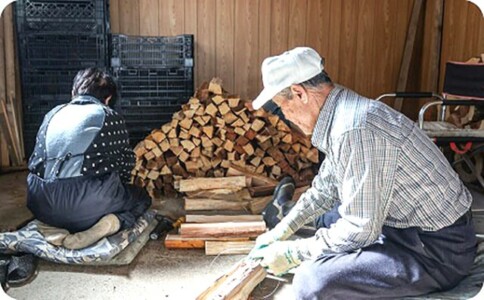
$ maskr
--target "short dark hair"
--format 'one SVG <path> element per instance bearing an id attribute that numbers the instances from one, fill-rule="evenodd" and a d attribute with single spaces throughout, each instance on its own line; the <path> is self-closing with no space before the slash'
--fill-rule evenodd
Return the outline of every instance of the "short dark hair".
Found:
<path id="1" fill-rule="evenodd" d="M 103 70 L 98 68 L 88 68 L 78 72 L 73 81 L 72 94 L 73 96 L 88 95 L 92 96 L 102 101 L 111 96 L 110 104 L 111 108 L 117 100 L 117 87 L 116 83 L 114 79 L 110 74 Z"/>
<path id="2" fill-rule="evenodd" d="M 302 86 L 309 89 L 313 88 L 317 88 L 319 86 L 323 84 L 332 84 L 332 83 L 331 79 L 327 73 L 323 70 L 323 71 L 310 79 L 299 84 Z M 288 99 L 292 99 L 293 96 L 290 87 L 287 87 L 277 94 L 284 97 Z"/>

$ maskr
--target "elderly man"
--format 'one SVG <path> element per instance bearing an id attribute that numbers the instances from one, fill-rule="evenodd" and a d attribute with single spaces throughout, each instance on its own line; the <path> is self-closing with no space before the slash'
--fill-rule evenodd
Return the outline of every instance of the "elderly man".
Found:
<path id="1" fill-rule="evenodd" d="M 74 80 L 71 101 L 63 105 L 57 106 L 46 115 L 37 135 L 36 147 L 29 160 L 28 191 L 27 205 L 36 218 L 49 226 L 41 226 L 40 230 L 49 241 L 57 245 L 72 249 L 84 248 L 104 237 L 112 234 L 121 229 L 132 227 L 136 219 L 144 213 L 151 204 L 151 199 L 143 189 L 128 184 L 131 170 L 135 161 L 135 156 L 129 145 L 128 133 L 123 118 L 112 109 L 116 100 L 117 88 L 113 79 L 108 73 L 96 68 L 89 68 L 78 72 Z M 58 231 L 50 225 L 63 229 Z"/>
<path id="2" fill-rule="evenodd" d="M 368 299 L 412 296 L 452 288 L 469 272 L 475 256 L 476 242 L 470 209 L 472 197 L 437 147 L 411 120 L 382 103 L 365 98 L 346 88 L 333 84 L 324 69 L 321 57 L 311 48 L 296 48 L 277 56 L 267 58 L 262 65 L 264 89 L 252 104 L 256 110 L 272 98 L 293 126 L 312 138 L 312 144 L 326 155 L 311 188 L 304 193 L 287 215 L 275 227 L 258 238 L 250 257 L 262 259 L 261 264 L 278 276 L 298 266 L 293 282 L 296 299 Z M 301 226 L 317 219 L 323 221 L 313 237 L 287 241 Z M 332 210 L 338 214 L 333 223 L 324 221 L 324 214 Z"/>

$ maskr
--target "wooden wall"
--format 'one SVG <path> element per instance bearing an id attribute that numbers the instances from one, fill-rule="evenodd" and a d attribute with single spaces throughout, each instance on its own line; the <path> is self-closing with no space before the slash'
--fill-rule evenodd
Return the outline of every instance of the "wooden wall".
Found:
<path id="1" fill-rule="evenodd" d="M 16 47 L 14 26 L 13 19 L 13 7 L 9 4 L 0 15 L 0 104 L 3 104 L 5 110 L 2 109 L 2 105 L 0 105 L 0 126 L 2 126 L 0 133 L 0 170 L 13 165 L 19 165 L 23 159 L 24 154 L 22 136 L 21 103 L 18 66 L 16 57 Z M 5 136 L 4 132 L 9 132 L 9 136 Z M 8 145 L 15 145 L 9 147 Z"/>
<path id="2" fill-rule="evenodd" d="M 265 57 L 277 54 L 297 46 L 309 46 L 315 48 L 326 60 L 326 67 L 333 80 L 350 87 L 367 96 L 374 96 L 393 89 L 398 76 L 398 72 L 413 1 L 375 0 L 209 0 L 111 0 L 111 21 L 113 33 L 140 35 L 168 35 L 190 33 L 195 34 L 196 48 L 196 79 L 197 85 L 216 76 L 222 78 L 227 89 L 249 98 L 255 97 L 261 89 L 260 66 Z"/>
<path id="3" fill-rule="evenodd" d="M 414 0 L 110 0 L 111 28 L 113 33 L 137 35 L 173 35 L 187 33 L 194 34 L 196 43 L 195 53 L 196 85 L 215 76 L 222 77 L 227 90 L 248 98 L 254 98 L 262 88 L 260 66 L 265 57 L 277 54 L 296 46 L 311 46 L 326 58 L 326 68 L 334 81 L 347 86 L 366 96 L 373 97 L 396 89 L 406 35 Z M 484 52 L 484 19 L 476 6 L 464 0 L 425 0 L 425 9 L 421 17 L 416 46 L 407 90 L 428 90 L 437 91 L 442 86 L 445 61 L 450 60 L 462 61 Z M 12 29 L 11 7 L 0 18 L 0 97 L 13 92 L 18 75 L 12 68 L 12 46 L 4 47 L 6 38 Z M 422 102 L 405 103 L 403 112 L 414 118 Z M 2 165 L 9 164 L 5 140 L 0 138 L 0 161 Z M 443 27 L 443 35 L 434 34 Z M 443 9 L 443 17 L 438 16 Z M 16 106 L 20 103 L 17 96 Z"/>

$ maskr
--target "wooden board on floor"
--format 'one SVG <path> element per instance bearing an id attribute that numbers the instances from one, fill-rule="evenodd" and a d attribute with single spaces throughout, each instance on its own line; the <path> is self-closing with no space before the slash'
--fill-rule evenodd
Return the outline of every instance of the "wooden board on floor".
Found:
<path id="1" fill-rule="evenodd" d="M 194 223 L 188 224 L 187 223 L 181 224 L 179 232 L 181 236 L 186 237 L 193 237 L 206 238 L 215 237 L 219 238 L 226 237 L 256 237 L 266 231 L 266 226 L 264 221 L 256 221 L 254 222 L 236 222 L 214 223 L 204 223 L 198 224 Z"/>
<path id="2" fill-rule="evenodd" d="M 185 223 L 207 223 L 230 222 L 238 222 L 259 221 L 263 221 L 263 217 L 260 215 L 193 215 L 187 214 Z"/>
<path id="3" fill-rule="evenodd" d="M 206 241 L 205 246 L 205 255 L 220 255 L 241 254 L 248 254 L 252 250 L 255 245 L 255 241 L 251 240 L 246 241 Z"/>

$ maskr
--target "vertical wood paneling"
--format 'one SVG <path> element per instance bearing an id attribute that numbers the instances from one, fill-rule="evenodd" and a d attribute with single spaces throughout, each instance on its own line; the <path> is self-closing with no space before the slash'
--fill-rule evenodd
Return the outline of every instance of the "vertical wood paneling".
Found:
<path id="1" fill-rule="evenodd" d="M 342 84 L 352 88 L 355 86 L 355 68 L 357 61 L 356 62 L 357 46 L 356 48 L 357 40 L 355 34 L 357 32 L 358 24 L 357 20 L 359 5 L 359 1 L 345 0 L 342 3 L 342 8 L 341 21 L 342 27 L 340 43 L 340 52 L 344 54 L 340 58 L 340 71 L 339 82 Z"/>
<path id="2" fill-rule="evenodd" d="M 159 0 L 159 31 L 160 35 L 165 36 L 177 35 L 184 33 L 184 17 L 185 13 L 184 10 L 185 8 L 184 1 L 180 0 Z"/>
<path id="3" fill-rule="evenodd" d="M 131 35 L 140 35 L 140 17 L 139 2 L 130 0 L 119 0 L 119 21 L 120 33 Z"/>
<path id="4" fill-rule="evenodd" d="M 3 14 L 4 26 L 4 52 L 5 66 L 6 102 L 8 117 L 9 118 L 14 142 L 14 150 L 17 154 L 18 159 L 20 159 L 19 164 L 23 159 L 24 154 L 23 145 L 19 144 L 21 140 L 20 136 L 22 135 L 20 129 L 19 122 L 21 119 L 21 115 L 17 104 L 20 99 L 17 98 L 16 65 L 14 25 L 13 20 L 13 5 L 8 5 L 5 9 Z"/>
<path id="5" fill-rule="evenodd" d="M 5 12 L 0 15 L 0 74 L 0 99 L 6 99 L 6 91 L 5 68 L 4 44 L 4 17 Z M 0 133 L 0 166 L 5 167 L 9 166 L 9 154 L 5 136 L 3 134 L 3 129 Z"/>
<path id="6" fill-rule="evenodd" d="M 197 63 L 198 67 L 197 74 L 199 82 L 208 81 L 216 75 L 216 54 L 217 50 L 216 45 L 216 38 L 215 34 L 216 30 L 215 13 L 216 11 L 215 0 L 198 0 L 198 13 L 197 20 L 198 26 L 197 43 L 198 43 Z"/>
<path id="7" fill-rule="evenodd" d="M 234 68 L 235 72 L 234 85 L 234 92 L 245 98 L 249 97 L 249 95 L 256 95 L 259 91 L 257 82 L 260 82 L 259 73 L 260 66 L 258 52 L 252 49 L 259 49 L 259 36 L 258 32 L 259 26 L 259 0 L 248 0 L 244 1 L 235 1 L 235 28 L 235 46 L 237 51 L 234 52 Z"/>
<path id="8" fill-rule="evenodd" d="M 195 75 L 197 85 L 217 75 L 223 79 L 228 90 L 252 98 L 262 89 L 260 67 L 264 58 L 280 53 L 297 46 L 305 45 L 315 48 L 326 60 L 326 68 L 334 81 L 347 86 L 364 95 L 373 97 L 396 88 L 407 30 L 413 5 L 413 0 L 204 0 L 111 0 L 111 24 L 113 33 L 156 35 L 170 35 L 190 33 L 195 35 Z M 443 0 L 428 0 L 424 27 L 419 29 L 424 37 L 419 40 L 417 56 L 412 68 L 412 76 L 421 82 L 416 86 L 431 87 L 442 73 L 447 60 L 465 60 L 484 51 L 484 19 L 474 5 L 464 0 L 445 1 L 444 27 L 441 57 L 438 71 L 431 71 L 439 55 L 435 55 L 437 39 L 432 34 L 436 27 L 432 22 L 436 3 Z"/>
<path id="9" fill-rule="evenodd" d="M 224 88 L 230 91 L 234 91 L 234 34 L 235 4 L 233 0 L 216 0 L 216 42 L 215 46 L 216 50 L 216 75 L 223 80 Z"/>
<path id="10" fill-rule="evenodd" d="M 307 17 L 305 22 L 307 23 L 306 38 L 306 45 L 314 49 L 323 56 L 327 56 L 327 48 L 328 40 L 330 15 L 329 8 L 330 0 L 308 0 L 307 11 Z"/>
<path id="11" fill-rule="evenodd" d="M 159 35 L 159 31 L 158 22 L 153 21 L 159 19 L 159 0 L 139 0 L 140 22 L 140 35 L 151 36 L 155 36 Z"/>
<path id="12" fill-rule="evenodd" d="M 442 42 L 442 52 L 440 64 L 440 71 L 439 90 L 442 92 L 445 72 L 445 63 L 448 61 L 467 61 L 469 58 L 478 56 L 484 52 L 484 19 L 480 11 L 475 4 L 462 0 L 454 0 L 452 1 L 445 1 L 444 14 L 444 20 Z"/>
<path id="13" fill-rule="evenodd" d="M 341 1 L 331 1 L 330 6 L 329 31 L 326 35 L 328 36 L 328 40 L 331 41 L 331 46 L 329 48 L 327 53 L 321 53 L 325 59 L 325 65 L 326 71 L 331 74 L 331 79 L 336 82 L 339 82 L 339 73 L 340 57 L 344 57 L 346 55 L 340 51 L 340 40 L 342 28 L 341 19 L 341 15 L 342 5 Z M 324 28 L 321 28 L 321 31 L 324 32 Z"/>
<path id="14" fill-rule="evenodd" d="M 354 86 L 357 91 L 365 91 L 366 94 L 361 93 L 366 96 L 371 96 L 370 80 L 372 73 L 378 71 L 374 68 L 368 69 L 368 66 L 375 66 L 374 62 L 374 58 L 372 54 L 373 32 L 374 27 L 372 23 L 376 16 L 374 10 L 376 6 L 375 0 L 365 0 L 360 2 L 357 21 L 358 25 L 356 39 L 356 46 L 357 50 L 356 54 L 355 75 L 355 82 Z"/>
<path id="15" fill-rule="evenodd" d="M 288 39 L 289 17 L 289 8 L 287 4 L 288 2 L 284 0 L 272 0 L 272 4 L 271 27 L 272 31 L 271 34 L 270 47 L 272 55 L 280 54 L 288 49 Z"/>
<path id="16" fill-rule="evenodd" d="M 119 0 L 110 0 L 109 4 L 110 18 L 110 22 L 111 32 L 114 33 L 119 33 L 120 31 L 119 9 L 120 5 L 119 4 Z"/>
<path id="17" fill-rule="evenodd" d="M 185 6 L 184 22 L 185 34 L 192 34 L 195 36 L 194 43 L 195 43 L 193 49 L 195 58 L 196 53 L 198 53 L 198 39 L 197 30 L 198 26 L 197 21 L 197 17 L 198 5 L 197 7 L 198 0 L 184 0 Z M 196 70 L 198 70 L 198 60 L 195 59 L 194 71 L 193 73 L 195 85 L 196 89 L 200 84 L 198 76 Z"/>
<path id="18" fill-rule="evenodd" d="M 258 69 L 260 70 L 263 60 L 271 54 L 271 39 L 272 31 L 270 26 L 272 17 L 272 0 L 260 0 L 259 5 L 259 38 L 258 61 Z M 258 77 L 260 78 L 257 83 L 258 89 L 260 92 L 263 88 L 261 76 Z M 248 96 L 254 98 L 258 95 L 257 93 Z"/>
<path id="19" fill-rule="evenodd" d="M 307 23 L 302 20 L 306 20 L 307 12 L 307 0 L 289 0 L 289 16 L 288 25 L 289 23 L 288 32 L 288 44 L 287 48 L 290 49 L 300 46 L 305 46 L 306 41 L 306 37 Z"/>

